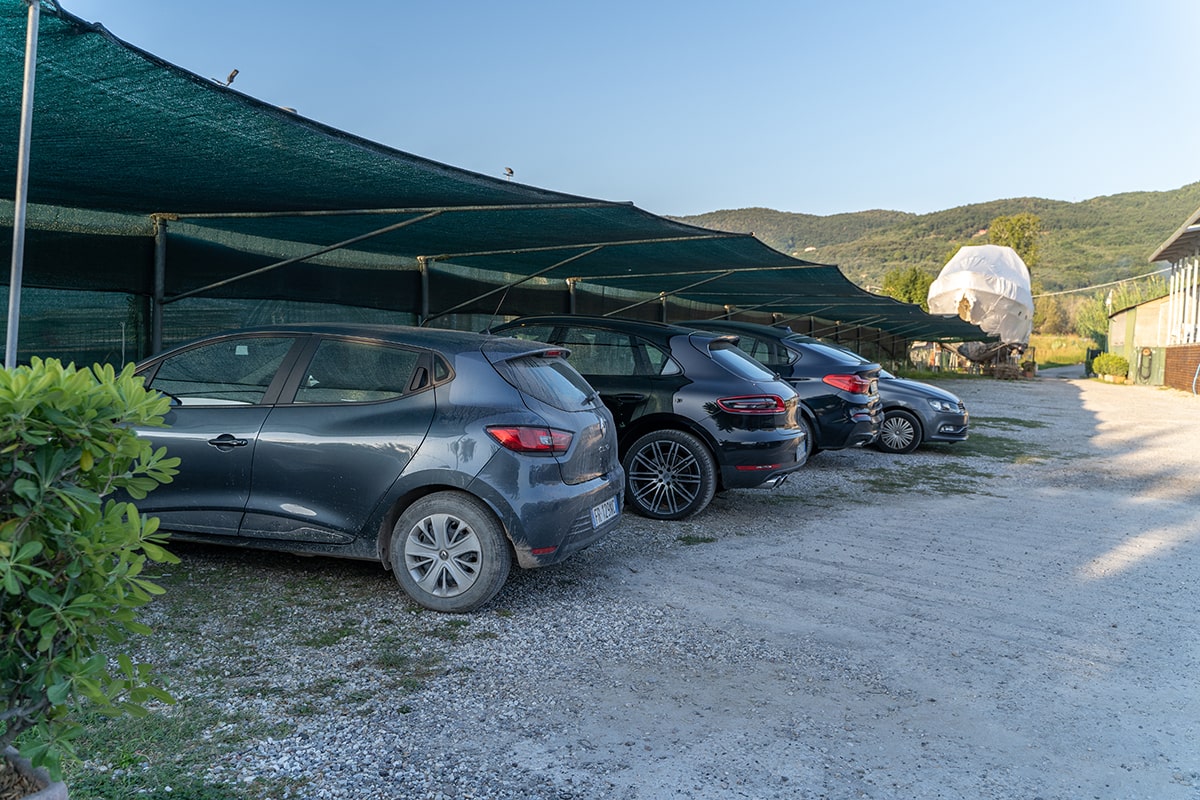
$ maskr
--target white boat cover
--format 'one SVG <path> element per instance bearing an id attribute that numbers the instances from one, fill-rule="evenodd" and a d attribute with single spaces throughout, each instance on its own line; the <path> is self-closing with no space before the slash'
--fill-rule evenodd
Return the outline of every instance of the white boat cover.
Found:
<path id="1" fill-rule="evenodd" d="M 961 318 L 979 326 L 985 332 L 995 334 L 1006 344 L 1027 344 L 1032 330 L 1033 306 L 1029 270 L 1020 257 L 1011 247 L 995 245 L 963 246 L 945 266 L 929 288 L 928 301 L 930 314 L 958 314 Z"/>

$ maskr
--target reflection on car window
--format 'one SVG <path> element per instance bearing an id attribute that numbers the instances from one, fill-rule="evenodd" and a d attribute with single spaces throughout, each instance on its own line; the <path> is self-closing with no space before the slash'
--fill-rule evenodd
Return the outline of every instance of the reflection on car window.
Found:
<path id="1" fill-rule="evenodd" d="M 295 403 L 325 403 L 370 402 L 390 399 L 403 395 L 409 385 L 419 357 L 419 352 L 369 343 L 327 339 L 321 342 L 296 393 Z"/>
<path id="2" fill-rule="evenodd" d="M 576 328 L 568 331 L 561 343 L 571 350 L 570 363 L 583 375 L 611 376 L 625 376 L 637 374 L 633 351 L 629 336 L 609 331 L 583 328 Z"/>
<path id="3" fill-rule="evenodd" d="M 579 373 L 561 358 L 534 354 L 528 356 L 506 360 L 497 364 L 496 369 L 507 381 L 522 391 L 554 407 L 574 412 L 587 405 L 589 401 L 595 398 L 595 393 Z"/>
<path id="4" fill-rule="evenodd" d="M 184 405 L 256 404 L 260 402 L 294 341 L 292 337 L 246 337 L 223 340 L 189 349 L 167 359 L 159 367 L 151 384 L 151 388 L 173 395 Z"/>
<path id="5" fill-rule="evenodd" d="M 786 366 L 795 362 L 798 358 L 797 354 L 774 339 L 767 339 L 737 331 L 738 341 L 738 348 L 755 360 L 773 370 L 779 370 Z"/>

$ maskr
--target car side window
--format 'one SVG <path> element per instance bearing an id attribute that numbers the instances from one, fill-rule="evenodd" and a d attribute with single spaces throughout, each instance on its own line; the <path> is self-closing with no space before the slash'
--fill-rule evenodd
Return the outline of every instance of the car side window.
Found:
<path id="1" fill-rule="evenodd" d="M 738 346 L 745 352 L 753 358 L 764 364 L 772 362 L 771 353 L 768 343 L 762 339 L 744 334 L 739 334 L 739 339 Z"/>
<path id="2" fill-rule="evenodd" d="M 188 349 L 164 360 L 158 368 L 149 387 L 170 394 L 179 400 L 182 405 L 259 404 L 294 342 L 294 337 L 245 337 L 227 339 Z"/>
<path id="3" fill-rule="evenodd" d="M 740 334 L 739 347 L 761 363 L 773 369 L 780 369 L 794 362 L 791 352 L 777 341 Z"/>
<path id="4" fill-rule="evenodd" d="M 672 375 L 679 374 L 681 370 L 677 363 L 671 358 L 666 351 L 647 341 L 634 338 L 634 353 L 639 375 Z"/>
<path id="5" fill-rule="evenodd" d="M 371 402 L 391 399 L 403 395 L 409 388 L 413 380 L 413 372 L 420 358 L 420 352 L 371 343 L 326 339 L 320 342 L 296 393 L 294 403 L 326 403 Z"/>
<path id="6" fill-rule="evenodd" d="M 550 338 L 553 333 L 553 326 L 545 325 L 522 325 L 522 326 L 503 332 L 502 335 L 520 339 L 527 341 L 544 342 L 551 343 Z"/>
<path id="7" fill-rule="evenodd" d="M 567 330 L 560 343 L 571 351 L 569 362 L 583 375 L 611 376 L 627 376 L 637 374 L 634 352 L 629 336 L 599 329 L 581 328 L 572 328 Z"/>

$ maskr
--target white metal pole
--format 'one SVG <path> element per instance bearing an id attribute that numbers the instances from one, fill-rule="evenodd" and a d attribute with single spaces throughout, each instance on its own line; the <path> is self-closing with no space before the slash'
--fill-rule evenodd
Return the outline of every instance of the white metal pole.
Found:
<path id="1" fill-rule="evenodd" d="M 20 132 L 13 226 L 13 243 L 6 340 L 5 365 L 8 369 L 16 367 L 24 247 L 28 181 L 29 147 L 31 136 L 34 84 L 36 69 L 38 33 L 41 0 L 26 0 L 29 6 L 27 29 Z"/>

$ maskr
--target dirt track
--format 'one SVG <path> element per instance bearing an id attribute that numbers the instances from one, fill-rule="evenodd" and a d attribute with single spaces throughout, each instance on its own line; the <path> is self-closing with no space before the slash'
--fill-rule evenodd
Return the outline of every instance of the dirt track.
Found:
<path id="1" fill-rule="evenodd" d="M 208 777 L 232 783 L 293 781 L 297 797 L 584 800 L 682 798 L 1065 800 L 1200 800 L 1200 652 L 1196 596 L 1200 566 L 1200 399 L 1173 391 L 1044 377 L 1033 381 L 944 381 L 969 404 L 973 430 L 970 442 L 895 457 L 869 451 L 826 452 L 776 491 L 728 491 L 697 519 L 661 524 L 627 515 L 616 533 L 560 567 L 515 574 L 492 606 L 458 621 L 455 644 L 433 633 L 448 626 L 443 616 L 417 613 L 378 565 L 270 556 L 230 548 L 188 549 L 165 604 L 151 604 L 161 636 L 147 642 L 151 662 L 173 665 L 180 712 L 211 702 L 239 724 L 270 723 L 274 736 L 247 740 Z M 389 653 L 406 640 L 442 658 L 416 689 L 397 688 L 410 667 L 381 668 L 371 653 Z M 320 647 L 301 634 L 347 628 Z"/>
<path id="2" fill-rule="evenodd" d="M 667 526 L 630 518 L 620 534 L 573 569 L 580 579 L 662 615 L 670 627 L 702 632 L 745 657 L 704 662 L 682 648 L 654 653 L 632 641 L 628 663 L 565 663 L 562 678 L 547 687 L 571 712 L 550 725 L 581 741 L 581 750 L 560 749 L 540 767 L 579 787 L 600 773 L 625 796 L 900 798 L 1200 798 L 1200 657 L 1196 593 L 1200 580 L 1200 399 L 1168 390 L 1043 377 L 1030 382 L 950 381 L 943 383 L 967 402 L 977 435 L 971 447 L 925 448 L 910 456 L 887 456 L 871 451 L 821 453 L 803 474 L 774 492 L 729 492 L 700 518 L 668 531 L 717 541 L 668 548 L 651 559 L 636 558 L 638 543 L 663 537 Z"/>

